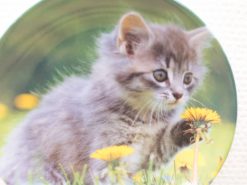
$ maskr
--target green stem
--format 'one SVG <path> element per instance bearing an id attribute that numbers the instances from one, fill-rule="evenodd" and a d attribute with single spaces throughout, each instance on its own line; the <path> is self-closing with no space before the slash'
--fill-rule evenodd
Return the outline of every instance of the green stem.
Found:
<path id="1" fill-rule="evenodd" d="M 194 149 L 194 154 L 193 169 L 192 184 L 193 185 L 198 185 L 198 161 L 199 145 L 200 136 L 197 131 L 196 135 Z"/>

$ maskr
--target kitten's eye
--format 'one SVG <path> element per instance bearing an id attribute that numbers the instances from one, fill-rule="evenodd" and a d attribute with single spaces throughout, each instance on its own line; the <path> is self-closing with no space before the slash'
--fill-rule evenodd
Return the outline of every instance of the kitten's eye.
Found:
<path id="1" fill-rule="evenodd" d="M 153 73 L 153 75 L 156 81 L 157 80 L 159 82 L 163 82 L 167 80 L 168 79 L 168 75 L 166 71 L 162 69 L 157 69 L 159 70 L 155 70 Z"/>
<path id="2" fill-rule="evenodd" d="M 184 76 L 183 83 L 187 85 L 188 85 L 192 82 L 193 76 L 194 75 L 190 72 L 186 73 Z"/>

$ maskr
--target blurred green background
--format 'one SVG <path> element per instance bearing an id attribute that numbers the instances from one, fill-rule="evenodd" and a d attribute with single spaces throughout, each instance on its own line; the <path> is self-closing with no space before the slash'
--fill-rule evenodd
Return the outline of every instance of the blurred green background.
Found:
<path id="1" fill-rule="evenodd" d="M 169 23 L 177 24 L 189 30 L 204 25 L 201 21 L 187 9 L 171 0 L 94 0 L 44 0 L 24 14 L 8 31 L 0 41 L 0 147 L 4 142 L 5 138 L 15 125 L 21 121 L 26 113 L 36 105 L 36 101 L 35 97 L 23 97 L 19 100 L 17 100 L 19 94 L 34 92 L 35 96 L 45 93 L 49 87 L 54 85 L 68 76 L 72 74 L 89 74 L 91 67 L 97 56 L 96 47 L 96 38 L 103 32 L 111 31 L 118 21 L 121 15 L 129 11 L 136 11 L 140 13 L 147 19 L 151 21 L 164 24 Z M 215 151 L 215 158 L 221 155 L 225 158 L 229 150 L 233 138 L 237 112 L 236 93 L 234 82 L 231 70 L 226 57 L 218 42 L 214 40 L 211 47 L 205 51 L 205 63 L 209 69 L 205 82 L 200 90 L 196 93 L 194 97 L 199 102 L 191 101 L 190 105 L 207 107 L 216 110 L 221 116 L 224 124 L 214 134 L 218 141 L 218 148 L 211 147 L 204 153 Z M 24 103 L 31 104 L 30 106 L 20 105 Z"/>

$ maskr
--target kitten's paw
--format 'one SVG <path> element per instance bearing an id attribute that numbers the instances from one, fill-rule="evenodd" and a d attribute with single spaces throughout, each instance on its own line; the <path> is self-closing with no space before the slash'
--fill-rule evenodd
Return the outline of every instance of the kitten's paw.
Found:
<path id="1" fill-rule="evenodd" d="M 194 129 L 192 124 L 183 120 L 182 119 L 179 123 L 178 122 L 174 128 L 173 128 L 171 132 L 173 140 L 174 140 L 175 144 L 181 147 L 184 147 L 194 143 L 195 141 L 195 133 L 196 133 L 195 129 Z"/>

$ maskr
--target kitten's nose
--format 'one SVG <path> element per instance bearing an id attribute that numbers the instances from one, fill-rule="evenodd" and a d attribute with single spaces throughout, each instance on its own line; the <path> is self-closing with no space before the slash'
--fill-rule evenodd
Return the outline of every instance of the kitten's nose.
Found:
<path id="1" fill-rule="evenodd" d="M 172 93 L 175 99 L 178 100 L 184 95 L 181 93 L 175 92 L 173 93 Z"/>

